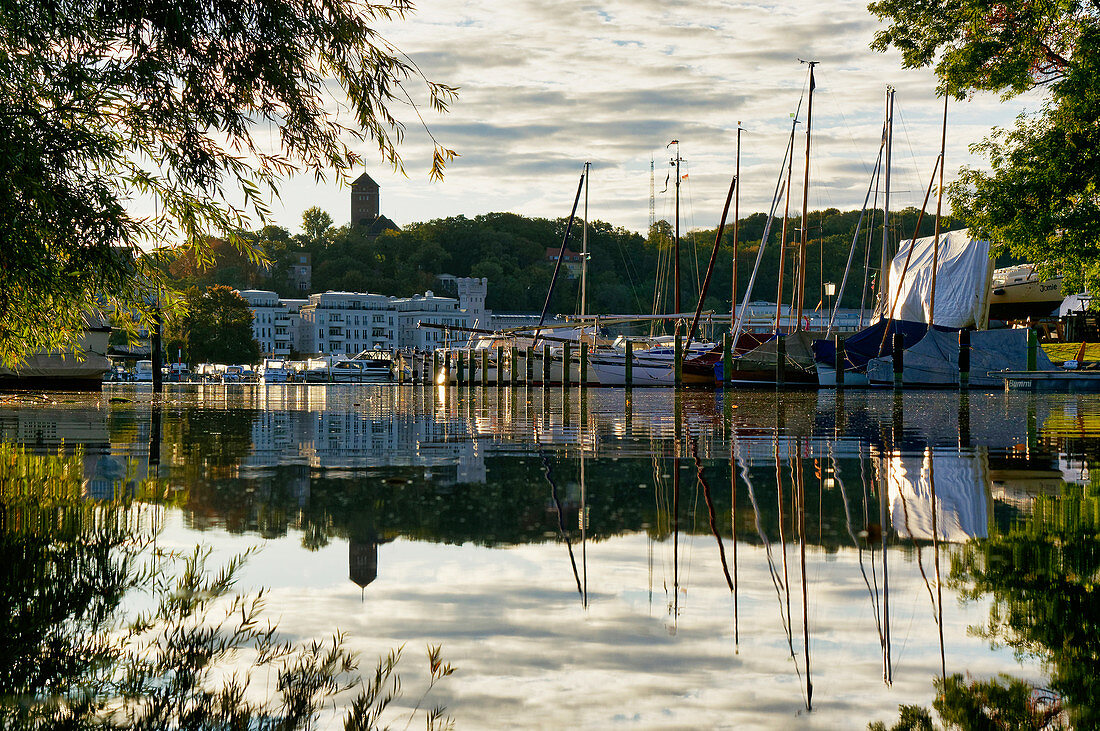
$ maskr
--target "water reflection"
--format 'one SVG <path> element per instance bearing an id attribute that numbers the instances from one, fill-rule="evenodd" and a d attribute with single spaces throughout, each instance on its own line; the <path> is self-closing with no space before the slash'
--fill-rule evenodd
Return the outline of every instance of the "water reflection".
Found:
<path id="1" fill-rule="evenodd" d="M 565 392 L 561 390 L 290 386 L 201 386 L 176 390 L 164 404 L 89 401 L 45 407 L 30 405 L 0 407 L 0 436 L 6 444 L 80 460 L 82 494 L 93 499 L 123 486 L 157 485 L 142 498 L 178 504 L 175 540 L 227 541 L 231 535 L 262 536 L 289 566 L 313 573 L 338 555 L 345 581 L 312 591 L 308 609 L 293 578 L 277 578 L 295 634 L 325 634 L 338 624 L 359 637 L 450 643 L 474 680 L 448 703 L 460 719 L 476 727 L 523 719 L 517 709 L 530 702 L 560 725 L 594 725 L 615 719 L 597 708 L 636 708 L 642 724 L 742 720 L 779 727 L 801 708 L 822 722 L 885 717 L 901 702 L 929 702 L 929 677 L 959 670 L 1004 671 L 1044 683 L 1043 669 L 967 635 L 968 626 L 985 626 L 986 637 L 1042 655 L 1054 639 L 1023 634 L 1015 611 L 1041 601 L 1037 586 L 1006 590 L 1003 563 L 1048 574 L 1095 576 L 1095 495 L 1087 471 L 1100 435 L 1092 397 L 1020 394 L 765 393 Z M 1085 580 L 1055 585 L 1075 642 L 1094 625 Z M 1084 516 L 1072 531 L 1084 554 L 1053 555 L 1052 515 L 1070 504 Z M 577 708 L 555 710 L 552 675 L 568 670 Z M 583 700 L 592 668 L 601 668 L 605 698 Z M 686 671 L 698 689 L 689 697 L 669 684 Z M 503 716 L 479 717 L 478 700 L 487 697 Z M 1063 683 L 1077 699 L 1091 687 L 1078 680 Z M 558 656 L 563 642 L 581 654 L 569 662 Z M 579 627 L 580 638 L 568 639 L 557 623 Z M 632 678 L 615 691 L 605 688 L 611 678 Z"/>

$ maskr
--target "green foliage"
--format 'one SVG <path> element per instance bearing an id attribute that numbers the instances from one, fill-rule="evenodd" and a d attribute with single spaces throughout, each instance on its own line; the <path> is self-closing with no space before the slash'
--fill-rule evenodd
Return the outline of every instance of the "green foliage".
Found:
<path id="1" fill-rule="evenodd" d="M 964 731 L 1040 731 L 1066 728 L 1059 703 L 1047 694 L 1040 693 L 1030 684 L 1003 674 L 996 679 L 966 681 L 961 674 L 954 674 L 945 678 L 936 678 L 933 683 L 937 693 L 933 706 L 943 724 L 943 728 Z M 899 721 L 889 731 L 933 731 L 934 727 L 932 716 L 928 709 L 918 706 L 901 705 Z M 867 727 L 872 731 L 888 731 L 884 723 L 875 721 Z"/>
<path id="2" fill-rule="evenodd" d="M 74 346 L 87 310 L 99 307 L 151 321 L 151 300 L 174 303 L 163 294 L 160 257 L 141 255 L 141 245 L 177 242 L 202 265 L 212 262 L 211 235 L 220 236 L 254 265 L 263 252 L 233 233 L 248 228 L 249 216 L 267 217 L 266 201 L 287 176 L 302 172 L 344 180 L 362 161 L 358 148 L 367 140 L 395 167 L 402 165 L 396 146 L 406 130 L 390 107 L 416 103 L 405 80 L 423 80 L 430 107 L 443 113 L 456 90 L 424 78 L 416 65 L 377 33 L 376 25 L 401 19 L 413 10 L 409 0 L 362 3 L 351 0 L 257 0 L 245 3 L 168 0 L 121 4 L 107 1 L 25 0 L 0 4 L 0 323 L 0 360 L 9 365 L 46 346 Z M 430 175 L 437 178 L 453 152 L 436 144 Z M 340 89 L 348 100 L 336 113 L 327 102 L 323 89 Z M 134 200 L 152 203 L 153 215 L 138 216 L 126 208 Z"/>
<path id="3" fill-rule="evenodd" d="M 263 620 L 264 594 L 243 595 L 233 592 L 243 555 L 215 572 L 206 568 L 207 552 L 197 549 L 185 556 L 156 549 L 156 511 L 136 500 L 155 500 L 165 487 L 149 480 L 134 492 L 117 483 L 113 498 L 93 502 L 84 492 L 84 453 L 37 454 L 0 442 L 0 557 L 7 569 L 0 573 L 0 606 L 6 619 L 0 630 L 0 727 L 28 729 L 65 728 L 147 729 L 186 728 L 312 729 L 325 712 L 346 699 L 345 729 L 372 729 L 421 716 L 430 730 L 452 727 L 443 706 L 420 710 L 437 683 L 454 673 L 437 646 L 427 648 L 428 684 L 408 713 L 390 707 L 403 693 L 397 669 L 402 651 L 392 651 L 365 680 L 358 673 L 358 658 L 345 648 L 343 635 L 297 644 L 281 640 L 275 626 Z M 153 609 L 128 616 L 124 599 L 141 593 Z"/>
<path id="4" fill-rule="evenodd" d="M 567 220 L 531 218 L 509 213 L 490 213 L 471 219 L 461 216 L 418 223 L 371 238 L 358 225 L 328 229 L 320 240 L 304 234 L 297 242 L 269 243 L 271 228 L 246 236 L 263 243 L 274 264 L 259 283 L 242 263 L 227 255 L 219 266 L 203 271 L 178 264 L 172 269 L 184 282 L 197 284 L 220 283 L 272 289 L 284 296 L 299 296 L 284 276 L 295 252 L 310 252 L 313 264 L 313 291 L 341 290 L 366 291 L 403 296 L 438 288 L 435 276 L 443 274 L 489 278 L 488 308 L 500 311 L 540 311 L 554 269 L 546 250 L 558 251 Z M 589 312 L 598 314 L 649 313 L 657 297 L 659 313 L 672 308 L 671 262 L 672 226 L 659 220 L 648 238 L 600 220 L 589 223 Z M 860 212 L 829 209 L 810 213 L 806 303 L 812 310 L 822 298 L 821 279 L 840 284 Z M 685 233 L 681 240 L 682 296 L 686 307 L 694 307 L 716 232 L 714 228 Z M 726 226 L 705 308 L 720 312 L 730 311 L 734 230 Z M 738 302 L 749 280 L 767 217 L 763 213 L 742 218 L 739 235 Z M 873 264 L 882 239 L 881 214 L 873 225 L 869 214 L 864 223 L 843 305 L 859 307 L 865 246 L 871 246 Z M 775 300 L 778 280 L 780 223 L 775 223 L 752 297 L 757 300 Z M 571 314 L 579 310 L 580 281 L 563 269 L 550 306 L 551 313 Z M 890 238 L 894 245 L 914 234 L 918 213 L 911 208 L 891 214 Z M 794 258 L 788 255 L 784 300 L 790 302 Z M 574 225 L 568 248 L 581 251 L 581 228 Z M 931 235 L 935 221 L 931 216 L 924 216 L 918 235 Z M 945 230 L 958 227 L 958 221 L 948 218 L 942 222 Z M 661 293 L 655 287 L 658 278 L 666 283 Z M 800 225 L 798 217 L 789 224 L 792 231 Z"/>
<path id="5" fill-rule="evenodd" d="M 872 13 L 890 22 L 889 27 L 877 32 L 871 48 L 882 52 L 892 47 L 901 52 L 905 68 L 919 68 L 935 64 L 935 70 L 944 86 L 961 99 L 967 90 L 988 90 L 1016 94 L 1038 85 L 1060 80 L 1076 54 L 1075 44 L 1083 27 L 1095 21 L 1097 6 L 1093 0 L 1017 0 L 1011 3 L 991 2 L 987 0 L 879 0 L 867 6 Z"/>
<path id="6" fill-rule="evenodd" d="M 333 224 L 333 219 L 329 214 L 318 207 L 314 206 L 304 211 L 302 215 L 302 230 L 304 238 L 306 244 L 321 248 L 327 244 L 327 235 Z"/>
<path id="7" fill-rule="evenodd" d="M 216 284 L 203 290 L 194 286 L 186 291 L 186 312 L 177 315 L 166 328 L 165 339 L 170 354 L 182 348 L 186 361 L 196 363 L 211 362 L 232 364 L 237 363 L 251 364 L 259 360 L 260 346 L 253 336 L 252 324 L 253 316 L 246 300 L 228 287 Z"/>
<path id="8" fill-rule="evenodd" d="M 1037 497 L 1031 514 L 1018 521 L 1007 533 L 994 535 L 982 543 L 970 544 L 952 562 L 951 580 L 964 590 L 964 598 L 992 598 L 989 624 L 978 631 L 992 643 L 1009 645 L 1021 655 L 1041 657 L 1050 667 L 1052 689 L 1063 697 L 1068 714 L 1076 726 L 1089 729 L 1100 723 L 1100 712 L 1094 701 L 1100 694 L 1100 611 L 1096 600 L 1097 578 L 1100 574 L 1100 487 L 1095 483 L 1087 487 L 1065 485 L 1060 495 Z"/>
<path id="9" fill-rule="evenodd" d="M 1026 0 L 1010 3 L 991 3 L 984 0 L 936 0 L 916 3 L 911 0 L 880 0 L 868 8 L 891 25 L 878 33 L 872 46 L 881 52 L 891 47 L 901 51 L 907 68 L 934 65 L 943 89 L 960 98 L 973 91 L 990 90 L 1011 96 L 1040 85 L 1049 93 L 1040 112 L 1021 115 L 1012 130 L 997 130 L 971 150 L 988 158 L 991 170 L 964 168 L 950 191 L 954 210 L 976 234 L 989 238 L 999 251 L 1039 265 L 1041 275 L 1063 274 L 1067 291 L 1100 290 L 1100 97 L 1100 5 L 1094 0 Z"/>

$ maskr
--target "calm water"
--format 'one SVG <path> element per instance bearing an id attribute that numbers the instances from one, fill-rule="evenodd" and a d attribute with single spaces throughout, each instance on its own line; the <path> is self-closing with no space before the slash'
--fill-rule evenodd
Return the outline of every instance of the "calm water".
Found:
<path id="1" fill-rule="evenodd" d="M 9 460 L 76 454 L 82 500 L 108 499 L 122 488 L 151 510 L 160 545 L 185 549 L 204 543 L 218 563 L 255 546 L 236 589 L 268 588 L 268 613 L 290 639 L 324 638 L 339 630 L 367 662 L 406 643 L 405 685 L 422 685 L 421 648 L 436 643 L 458 671 L 432 690 L 431 702 L 446 704 L 460 727 L 667 727 L 856 728 L 896 718 L 899 703 L 932 705 L 933 679 L 944 672 L 983 677 L 1004 673 L 1061 693 L 1072 710 L 1089 706 L 1097 667 L 1097 611 L 1090 599 L 1097 574 L 1097 499 L 1088 469 L 1100 448 L 1100 399 L 1082 395 L 911 393 L 685 393 L 608 390 L 441 390 L 404 386 L 172 386 L 154 408 L 148 390 L 119 386 L 101 395 L 7 400 L 0 405 L 0 435 Z M 8 484 L 3 529 L 16 531 L 29 513 L 15 514 Z"/>

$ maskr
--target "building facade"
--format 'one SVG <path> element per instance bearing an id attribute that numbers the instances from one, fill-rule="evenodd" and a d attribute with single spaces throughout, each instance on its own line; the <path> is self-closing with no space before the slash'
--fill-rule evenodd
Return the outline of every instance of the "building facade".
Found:
<path id="1" fill-rule="evenodd" d="M 307 334 L 301 341 L 310 344 L 309 352 L 327 355 L 341 355 L 351 356 L 368 349 L 392 350 L 397 346 L 396 325 L 396 312 L 391 303 L 391 298 L 381 294 L 343 292 L 327 292 L 310 295 L 308 303 L 300 308 L 301 327 Z"/>
<path id="2" fill-rule="evenodd" d="M 448 329 L 455 327 L 470 327 L 473 320 L 470 314 L 460 308 L 458 299 L 436 296 L 430 289 L 422 295 L 415 295 L 409 298 L 394 299 L 393 304 L 398 316 L 398 347 L 405 349 L 432 350 L 458 341 L 465 342 L 468 338 L 468 333 L 461 331 L 453 332 Z M 422 327 L 425 324 L 438 327 Z"/>
<path id="3" fill-rule="evenodd" d="M 260 345 L 261 355 L 265 357 L 289 357 L 292 346 L 292 333 L 288 308 L 274 291 L 258 290 L 244 290 L 238 292 L 248 303 L 253 315 L 253 337 Z"/>
<path id="4" fill-rule="evenodd" d="M 369 293 L 331 292 L 310 295 L 308 299 L 280 299 L 275 292 L 262 290 L 246 290 L 238 292 L 248 302 L 253 315 L 253 335 L 259 343 L 262 357 L 304 357 L 312 355 L 334 355 L 353 356 L 365 350 L 387 350 L 406 349 L 429 350 L 468 340 L 468 332 L 452 328 L 468 328 L 478 321 L 477 316 L 463 309 L 458 299 L 438 296 L 431 291 L 404 298 Z M 421 323 L 440 327 L 420 327 Z M 484 302 L 484 292 L 477 301 Z"/>
<path id="5" fill-rule="evenodd" d="M 470 327 L 489 328 L 492 314 L 486 307 L 488 288 L 488 278 L 466 277 L 457 277 L 447 274 L 441 274 L 436 277 L 443 292 L 458 299 L 458 308 L 463 310 L 469 315 Z"/>

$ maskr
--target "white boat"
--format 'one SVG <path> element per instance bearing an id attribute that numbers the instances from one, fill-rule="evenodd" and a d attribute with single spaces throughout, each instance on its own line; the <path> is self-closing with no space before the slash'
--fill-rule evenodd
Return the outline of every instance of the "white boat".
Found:
<path id="1" fill-rule="evenodd" d="M 1020 320 L 1032 317 L 1042 317 L 1056 315 L 1065 297 L 1062 293 L 1062 276 L 1044 280 L 1040 278 L 1032 264 L 1022 264 L 1016 266 L 998 269 L 993 272 L 989 302 L 989 318 L 996 320 Z"/>
<path id="2" fill-rule="evenodd" d="M 280 359 L 265 359 L 260 368 L 260 380 L 264 383 L 287 383 L 290 372 L 286 362 Z"/>
<path id="3" fill-rule="evenodd" d="M 151 383 L 153 379 L 153 366 L 151 360 L 139 360 L 135 365 L 133 372 L 133 381 L 141 383 Z"/>
<path id="4" fill-rule="evenodd" d="M 631 385 L 675 385 L 675 346 L 668 343 L 673 340 L 669 335 L 638 342 L 634 348 L 631 366 Z M 601 385 L 614 386 L 626 385 L 626 356 L 625 343 L 619 342 L 613 350 L 598 352 L 590 356 L 589 367 Z M 714 350 L 716 344 L 693 342 L 684 354 L 684 366 L 681 372 L 682 384 L 714 384 L 713 363 L 697 368 L 691 364 L 691 360 L 702 358 Z"/>

